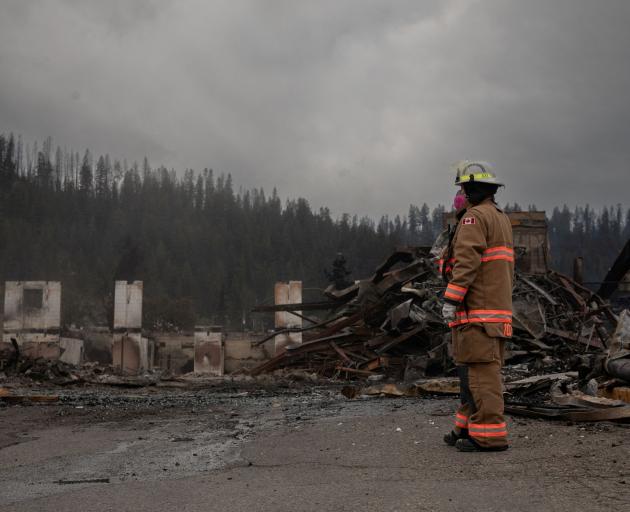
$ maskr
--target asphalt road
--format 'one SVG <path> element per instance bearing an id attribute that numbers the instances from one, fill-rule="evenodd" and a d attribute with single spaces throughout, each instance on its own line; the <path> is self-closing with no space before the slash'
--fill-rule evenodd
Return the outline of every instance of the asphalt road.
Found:
<path id="1" fill-rule="evenodd" d="M 193 393 L 184 400 L 172 393 L 164 402 L 147 404 L 144 393 L 132 404 L 81 405 L 82 397 L 76 397 L 62 405 L 41 407 L 11 407 L 0 409 L 0 507 L 1 511 L 235 511 L 522 511 L 629 510 L 630 499 L 630 428 L 609 423 L 581 425 L 508 418 L 512 449 L 501 453 L 460 453 L 442 443 L 442 434 L 451 428 L 454 400 L 400 399 L 346 400 L 335 391 L 318 389 L 275 393 L 224 393 L 197 403 Z"/>

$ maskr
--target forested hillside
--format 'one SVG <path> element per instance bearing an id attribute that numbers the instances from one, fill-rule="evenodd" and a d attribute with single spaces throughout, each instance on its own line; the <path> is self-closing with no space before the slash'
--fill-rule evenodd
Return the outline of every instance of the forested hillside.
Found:
<path id="1" fill-rule="evenodd" d="M 282 202 L 275 191 L 236 189 L 229 175 L 217 175 L 207 169 L 197 173 L 189 169 L 180 174 L 162 167 L 152 168 L 146 158 L 141 165 L 110 159 L 106 154 L 94 159 L 88 150 L 82 155 L 59 148 L 53 151 L 51 140 L 28 148 L 12 135 L 0 135 L 0 279 L 59 280 L 63 282 L 63 315 L 65 324 L 109 323 L 114 279 L 143 279 L 145 288 L 145 326 L 176 324 L 189 327 L 196 322 L 212 322 L 236 327 L 253 325 L 250 310 L 256 304 L 270 302 L 275 280 L 302 279 L 312 295 L 327 284 L 326 272 L 338 252 L 344 253 L 353 277 L 365 277 L 398 244 L 429 245 L 440 230 L 443 207 L 410 206 L 407 216 L 374 220 L 343 215 L 334 219 L 326 207 L 314 212 L 303 197 Z M 585 256 L 587 280 L 599 281 L 630 234 L 630 211 L 617 206 L 596 212 L 587 207 L 570 210 L 566 207 L 555 209 L 550 216 L 550 234 L 554 267 L 568 273 L 575 255 Z"/>

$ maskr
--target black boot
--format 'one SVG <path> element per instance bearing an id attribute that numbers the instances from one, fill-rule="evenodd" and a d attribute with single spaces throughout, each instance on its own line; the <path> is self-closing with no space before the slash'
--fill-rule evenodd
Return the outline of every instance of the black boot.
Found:
<path id="1" fill-rule="evenodd" d="M 504 451 L 508 449 L 508 445 L 503 446 L 499 447 L 483 447 L 479 445 L 474 441 L 469 438 L 467 439 L 458 439 L 455 444 L 456 450 L 463 452 L 476 452 L 499 451 Z"/>
<path id="2" fill-rule="evenodd" d="M 450 446 L 455 446 L 457 441 L 460 439 L 464 439 L 468 438 L 468 435 L 467 430 L 461 430 L 463 431 L 459 434 L 458 434 L 453 431 L 449 432 L 448 434 L 444 435 L 443 439 L 446 444 Z"/>

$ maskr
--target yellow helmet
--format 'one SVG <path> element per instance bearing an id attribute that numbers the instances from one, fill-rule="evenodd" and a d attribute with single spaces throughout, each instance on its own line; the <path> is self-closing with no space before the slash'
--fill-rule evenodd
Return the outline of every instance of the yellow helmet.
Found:
<path id="1" fill-rule="evenodd" d="M 472 182 L 492 184 L 499 186 L 504 186 L 504 184 L 498 181 L 495 174 L 490 169 L 491 166 L 485 162 L 464 160 L 457 163 L 455 167 L 456 171 L 456 177 L 455 184 L 457 186 Z"/>

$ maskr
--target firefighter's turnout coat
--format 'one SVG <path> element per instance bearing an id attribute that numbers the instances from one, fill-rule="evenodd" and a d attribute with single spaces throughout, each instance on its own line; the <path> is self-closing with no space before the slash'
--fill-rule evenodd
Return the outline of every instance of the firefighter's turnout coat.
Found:
<path id="1" fill-rule="evenodd" d="M 445 262 L 448 283 L 444 296 L 445 300 L 458 306 L 455 321 L 448 326 L 453 327 L 471 323 L 482 325 L 490 337 L 510 337 L 512 333 L 512 293 L 514 274 L 514 254 L 512 229 L 509 217 L 489 198 L 481 203 L 468 209 L 459 221 L 452 241 L 449 246 Z"/>

